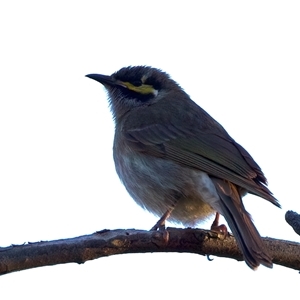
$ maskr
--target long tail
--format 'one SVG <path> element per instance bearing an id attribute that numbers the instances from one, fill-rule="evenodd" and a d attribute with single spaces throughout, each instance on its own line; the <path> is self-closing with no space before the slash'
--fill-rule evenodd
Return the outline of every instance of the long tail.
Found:
<path id="1" fill-rule="evenodd" d="M 265 248 L 259 233 L 253 223 L 249 214 L 244 207 L 238 188 L 233 184 L 224 180 L 216 178 L 211 178 L 215 185 L 217 191 L 220 197 L 220 212 L 225 218 L 235 237 L 247 264 L 250 268 L 255 269 L 261 264 L 265 265 L 266 267 L 273 268 L 272 260 Z"/>

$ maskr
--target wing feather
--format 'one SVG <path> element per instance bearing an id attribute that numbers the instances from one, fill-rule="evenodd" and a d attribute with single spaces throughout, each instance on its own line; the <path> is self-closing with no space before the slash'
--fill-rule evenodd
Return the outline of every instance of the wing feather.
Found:
<path id="1" fill-rule="evenodd" d="M 218 178 L 225 179 L 252 193 L 268 200 L 278 206 L 278 202 L 266 186 L 266 179 L 261 170 L 247 151 L 233 140 L 229 135 L 222 136 L 218 134 L 203 132 L 192 131 L 187 132 L 177 127 L 172 124 L 167 126 L 160 124 L 154 124 L 135 129 L 127 129 L 124 133 L 128 141 L 136 144 L 137 150 L 147 154 L 166 158 L 182 165 L 206 172 L 210 175 Z"/>

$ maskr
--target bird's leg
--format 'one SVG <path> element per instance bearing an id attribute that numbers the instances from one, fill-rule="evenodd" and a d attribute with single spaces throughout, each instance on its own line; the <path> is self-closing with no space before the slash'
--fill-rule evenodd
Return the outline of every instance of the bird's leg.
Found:
<path id="1" fill-rule="evenodd" d="M 157 222 L 150 230 L 152 231 L 161 230 L 165 230 L 165 221 L 170 217 L 171 213 L 174 209 L 174 206 L 171 207 L 171 208 L 166 211 L 163 215 Z"/>
<path id="2" fill-rule="evenodd" d="M 171 214 L 175 207 L 175 203 L 171 208 L 169 208 L 157 222 L 151 229 L 151 231 L 157 231 L 157 230 L 162 232 L 163 234 L 163 239 L 166 244 L 168 243 L 169 239 L 169 232 L 166 230 L 165 225 L 166 220 L 170 217 Z"/>
<path id="3" fill-rule="evenodd" d="M 227 227 L 223 224 L 219 225 L 219 219 L 220 215 L 217 211 L 216 214 L 216 215 L 214 220 L 211 226 L 211 230 L 214 231 L 220 232 L 221 233 L 225 235 L 226 237 L 228 233 Z"/>

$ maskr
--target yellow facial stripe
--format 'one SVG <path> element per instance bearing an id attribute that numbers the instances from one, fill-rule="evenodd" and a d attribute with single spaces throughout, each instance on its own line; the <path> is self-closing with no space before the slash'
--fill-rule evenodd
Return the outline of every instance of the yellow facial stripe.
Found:
<path id="1" fill-rule="evenodd" d="M 157 90 L 154 89 L 152 85 L 143 84 L 139 86 L 136 86 L 132 84 L 129 82 L 122 82 L 123 85 L 130 90 L 134 91 L 141 94 L 146 95 L 150 94 L 157 95 Z"/>

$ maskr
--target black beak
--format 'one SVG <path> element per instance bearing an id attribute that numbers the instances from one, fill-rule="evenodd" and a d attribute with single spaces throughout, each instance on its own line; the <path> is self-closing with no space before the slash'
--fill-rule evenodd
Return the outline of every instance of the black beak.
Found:
<path id="1" fill-rule="evenodd" d="M 90 78 L 99 82 L 104 85 L 109 85 L 111 86 L 116 85 L 116 81 L 110 76 L 98 74 L 89 74 L 85 76 L 89 78 Z"/>

